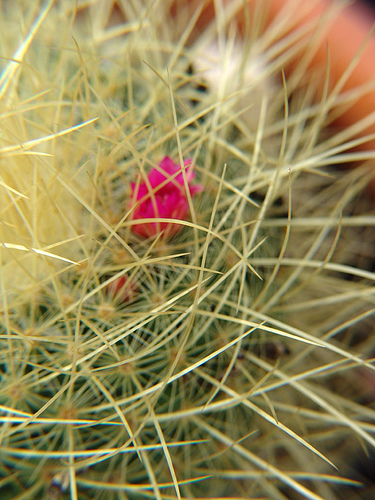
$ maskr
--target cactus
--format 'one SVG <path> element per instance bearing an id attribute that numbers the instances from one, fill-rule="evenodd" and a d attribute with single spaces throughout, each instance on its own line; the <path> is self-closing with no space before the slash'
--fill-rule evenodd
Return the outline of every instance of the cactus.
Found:
<path id="1" fill-rule="evenodd" d="M 173 19 L 169 2 L 119 2 L 112 12 L 112 2 L 22 1 L 1 6 L 2 71 L 0 84 L 1 152 L 1 237 L 0 416 L 1 420 L 0 483 L 1 499 L 274 498 L 336 499 L 339 490 L 354 493 L 359 485 L 348 467 L 348 452 L 374 446 L 374 412 L 367 404 L 375 369 L 370 358 L 375 274 L 369 270 L 374 249 L 370 231 L 375 222 L 369 199 L 362 195 L 372 176 L 366 154 L 349 152 L 356 129 L 336 133 L 329 126 L 338 108 L 356 97 L 354 93 L 318 95 L 319 74 L 303 74 L 304 58 L 287 80 L 281 76 L 284 63 L 300 47 L 296 38 L 272 54 L 273 34 L 267 29 L 240 42 L 218 19 L 218 43 L 213 27 L 193 36 L 197 15 L 184 23 L 184 1 Z M 184 209 L 174 210 L 172 199 L 164 213 L 158 204 L 166 186 L 179 196 Z M 351 170 L 338 168 L 342 163 L 361 160 L 361 165 Z M 150 183 L 151 173 L 156 171 L 159 181 Z M 171 169 L 165 167 L 164 158 L 171 159 Z M 242 4 L 233 1 L 230 13 Z"/>

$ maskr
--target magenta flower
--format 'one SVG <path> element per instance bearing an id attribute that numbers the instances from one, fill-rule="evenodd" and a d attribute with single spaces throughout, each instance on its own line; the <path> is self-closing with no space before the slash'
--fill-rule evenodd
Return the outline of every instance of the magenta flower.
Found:
<path id="1" fill-rule="evenodd" d="M 138 202 L 135 207 L 132 216 L 133 220 L 165 218 L 171 219 L 186 220 L 189 208 L 183 176 L 180 166 L 174 163 L 170 157 L 166 156 L 159 164 L 159 168 L 153 168 L 148 175 L 147 182 L 138 183 L 131 183 L 132 193 L 133 194 L 132 203 Z M 148 237 L 156 235 L 163 231 L 163 235 L 170 237 L 180 231 L 181 225 L 176 223 L 162 222 L 153 222 L 132 224 L 132 231 L 143 237 Z M 203 186 L 191 184 L 191 182 L 195 176 L 190 158 L 184 161 L 186 168 L 186 176 L 191 197 L 203 190 Z M 180 172 L 172 178 L 170 178 L 178 172 Z"/>

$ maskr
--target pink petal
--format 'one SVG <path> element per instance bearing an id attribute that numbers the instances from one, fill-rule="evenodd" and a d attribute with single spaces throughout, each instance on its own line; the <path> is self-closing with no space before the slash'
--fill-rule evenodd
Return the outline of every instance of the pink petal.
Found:
<path id="1" fill-rule="evenodd" d="M 185 220 L 189 209 L 185 188 L 184 179 L 184 175 L 181 170 L 180 165 L 175 163 L 168 155 L 161 160 L 159 164 L 160 169 L 153 168 L 148 175 L 148 182 L 142 182 L 138 185 L 135 183 L 131 183 L 133 197 L 136 192 L 136 201 L 141 200 L 135 208 L 132 215 L 133 220 L 163 218 Z M 170 236 L 177 233 L 181 228 L 179 224 L 164 222 L 153 222 L 151 223 L 141 223 L 132 225 L 132 231 L 141 236 L 148 237 L 158 234 L 161 230 L 166 235 Z M 191 159 L 185 159 L 184 164 L 187 168 L 185 172 L 189 187 L 190 195 L 193 196 L 204 189 L 202 185 L 194 185 L 190 183 L 195 176 Z M 179 172 L 173 179 L 165 183 L 165 185 L 159 188 L 158 187 L 177 172 Z M 151 193 L 149 188 L 156 191 Z"/>

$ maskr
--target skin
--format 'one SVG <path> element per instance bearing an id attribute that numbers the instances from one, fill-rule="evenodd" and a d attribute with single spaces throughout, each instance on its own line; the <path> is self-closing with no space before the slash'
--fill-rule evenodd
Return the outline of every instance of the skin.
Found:
<path id="1" fill-rule="evenodd" d="M 370 31 L 375 20 L 373 12 L 368 10 L 364 5 L 357 1 L 353 4 L 345 6 L 335 17 L 329 28 L 319 40 L 315 49 L 315 54 L 310 63 L 311 68 L 328 68 L 330 77 L 330 89 L 334 88 L 359 51 L 362 51 L 356 64 L 347 80 L 343 83 L 341 91 L 347 91 L 365 84 L 373 84 L 364 95 L 358 98 L 352 106 L 342 111 L 341 115 L 336 118 L 335 125 L 340 129 L 351 126 L 375 111 L 375 35 L 369 36 Z M 312 2 L 302 3 L 306 0 L 263 0 L 267 17 L 266 24 L 270 25 L 282 9 L 291 9 L 292 15 L 288 30 L 280 35 L 281 37 L 302 26 L 307 22 L 321 18 L 332 5 L 333 0 L 316 0 Z M 205 2 L 197 23 L 197 30 L 201 31 L 215 16 L 214 0 L 189 0 L 189 8 L 192 13 Z M 366 140 L 355 149 L 359 150 L 375 150 L 375 138 Z M 368 134 L 375 134 L 375 122 L 358 134 L 359 139 Z M 250 18 L 257 0 L 244 0 L 245 7 L 249 10 Z M 239 29 L 243 31 L 243 22 L 244 16 L 242 11 L 237 19 Z M 294 66 L 293 62 L 285 67 L 286 75 L 290 74 Z M 176 5 L 172 5 L 171 14 L 175 14 Z M 223 0 L 224 5 L 232 0 Z M 375 181 L 372 189 L 375 196 Z M 308 36 L 313 36 L 313 29 Z M 307 4 L 309 12 L 305 12 Z"/>
<path id="2" fill-rule="evenodd" d="M 366 40 L 375 18 L 362 5 L 357 3 L 346 7 L 337 15 L 326 36 L 321 42 L 311 63 L 312 66 L 321 67 L 327 65 L 327 48 L 330 54 L 329 61 L 331 88 L 337 83 L 364 43 L 363 52 L 348 79 L 343 86 L 343 91 L 350 90 L 372 81 L 374 85 L 372 90 L 361 97 L 337 119 L 337 124 L 341 127 L 347 127 L 359 121 L 375 110 L 375 35 Z M 321 17 L 329 6 L 331 0 L 319 0 L 312 12 L 311 16 Z M 275 15 L 286 1 L 280 0 L 272 0 L 272 10 L 271 15 Z M 375 139 L 364 143 L 361 147 L 366 150 L 375 149 Z M 375 133 L 375 124 L 361 134 Z"/>

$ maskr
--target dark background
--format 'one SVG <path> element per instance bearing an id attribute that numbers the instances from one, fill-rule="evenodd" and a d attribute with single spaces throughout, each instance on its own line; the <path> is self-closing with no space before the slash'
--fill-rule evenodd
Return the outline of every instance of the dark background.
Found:
<path id="1" fill-rule="evenodd" d="M 362 0 L 363 2 L 364 3 L 370 6 L 375 9 L 375 0 Z"/>

